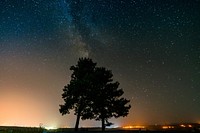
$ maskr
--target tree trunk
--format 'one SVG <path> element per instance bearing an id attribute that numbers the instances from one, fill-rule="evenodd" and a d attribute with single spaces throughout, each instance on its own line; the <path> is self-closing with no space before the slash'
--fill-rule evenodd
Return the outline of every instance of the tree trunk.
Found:
<path id="1" fill-rule="evenodd" d="M 78 113 L 77 116 L 75 127 L 75 131 L 78 131 L 79 124 L 80 118 L 80 113 Z"/>
<path id="2" fill-rule="evenodd" d="M 79 124 L 82 110 L 83 108 L 82 99 L 80 99 L 80 102 L 78 103 L 80 103 L 78 108 L 77 119 L 76 120 L 75 131 L 78 131 Z"/>
<path id="3" fill-rule="evenodd" d="M 105 131 L 105 120 L 106 119 L 102 118 L 102 131 Z"/>

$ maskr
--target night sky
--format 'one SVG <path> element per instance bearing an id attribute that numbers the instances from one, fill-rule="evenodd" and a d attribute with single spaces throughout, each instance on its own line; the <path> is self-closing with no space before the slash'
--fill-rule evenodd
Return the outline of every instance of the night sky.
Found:
<path id="1" fill-rule="evenodd" d="M 120 86 L 124 91 L 124 97 L 131 100 L 132 107 L 128 117 L 110 120 L 117 126 L 140 124 L 162 124 L 182 122 L 200 122 L 200 12 L 200 0 L 0 0 L 0 125 L 37 126 L 41 123 L 45 126 L 62 127 L 73 127 L 75 123 L 75 118 L 72 111 L 71 115 L 62 116 L 59 112 L 59 104 L 64 103 L 61 97 L 63 86 L 69 83 L 71 74 L 69 68 L 77 63 L 79 57 L 87 57 L 92 58 L 94 62 L 97 62 L 97 66 L 102 66 L 113 71 L 114 80 L 120 82 Z M 101 126 L 101 122 L 89 121 L 82 121 L 80 126 Z"/>

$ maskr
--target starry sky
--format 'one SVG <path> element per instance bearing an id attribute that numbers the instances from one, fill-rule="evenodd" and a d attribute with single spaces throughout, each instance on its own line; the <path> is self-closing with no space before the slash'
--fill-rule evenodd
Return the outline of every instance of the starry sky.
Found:
<path id="1" fill-rule="evenodd" d="M 124 91 L 124 97 L 131 100 L 132 107 L 128 117 L 110 120 L 117 126 L 140 124 L 161 124 L 183 122 L 200 122 L 200 31 L 200 0 L 1 0 L 0 3 L 0 125 L 37 126 L 41 123 L 45 126 L 64 127 L 73 127 L 75 123 L 75 118 L 72 111 L 71 115 L 62 116 L 59 112 L 59 104 L 64 103 L 61 97 L 63 86 L 69 83 L 71 74 L 69 68 L 77 63 L 79 57 L 87 57 L 92 58 L 97 64 L 113 71 L 114 80 L 120 82 L 120 86 Z M 101 126 L 101 122 L 89 121 L 80 122 L 80 126 Z"/>

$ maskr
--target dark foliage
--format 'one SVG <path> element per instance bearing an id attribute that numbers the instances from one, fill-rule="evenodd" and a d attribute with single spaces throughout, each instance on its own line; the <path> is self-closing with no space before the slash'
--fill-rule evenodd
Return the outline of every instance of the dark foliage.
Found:
<path id="1" fill-rule="evenodd" d="M 92 109 L 91 111 L 95 117 L 96 120 L 101 120 L 102 122 L 102 130 L 105 130 L 105 127 L 108 126 L 112 125 L 112 123 L 108 122 L 108 119 L 112 117 L 118 118 L 119 117 L 124 117 L 128 115 L 129 110 L 131 107 L 130 105 L 126 105 L 131 101 L 124 99 L 126 98 L 121 98 L 124 92 L 123 91 L 120 87 L 119 89 L 119 82 L 113 82 L 113 78 L 112 80 L 113 75 L 111 71 L 106 69 L 102 67 L 100 68 L 96 68 L 95 71 L 95 75 L 93 79 L 94 86 L 92 86 L 96 89 L 92 89 L 93 93 L 93 97 L 92 97 L 91 101 L 93 101 L 91 105 L 89 105 Z M 106 125 L 105 123 L 106 121 Z"/>
<path id="2" fill-rule="evenodd" d="M 105 130 L 105 127 L 113 124 L 107 121 L 109 118 L 113 117 L 117 118 L 122 116 L 123 117 L 128 115 L 129 110 L 131 107 L 130 105 L 126 105 L 131 101 L 124 99 L 126 98 L 121 98 L 124 92 L 119 86 L 119 82 L 113 82 L 113 75 L 111 71 L 107 70 L 103 67 L 96 67 L 96 63 L 93 63 L 91 59 L 85 58 L 80 58 L 77 65 L 70 68 L 73 72 L 71 78 L 70 84 L 64 87 L 62 97 L 64 100 L 64 105 L 60 105 L 60 113 L 65 114 L 69 114 L 69 110 L 74 110 L 76 116 L 77 114 L 77 119 L 76 123 L 75 130 L 78 130 L 79 120 L 80 118 L 84 120 L 89 119 L 102 120 L 102 130 Z"/>
<path id="3" fill-rule="evenodd" d="M 78 64 L 75 66 L 71 66 L 70 70 L 74 71 L 73 72 L 71 76 L 71 80 L 69 85 L 64 86 L 62 97 L 64 100 L 64 105 L 60 105 L 60 109 L 59 110 L 62 115 L 69 114 L 70 112 L 68 111 L 73 110 L 76 112 L 73 114 L 77 115 L 77 119 L 75 127 L 75 130 L 78 130 L 79 121 L 81 117 L 82 116 L 87 114 L 88 113 L 84 113 L 84 108 L 86 111 L 89 102 L 91 102 L 92 101 L 88 101 L 88 92 L 90 92 L 92 81 L 91 82 L 91 77 L 94 72 L 94 71 L 96 64 L 97 63 L 93 63 L 91 59 L 84 58 L 80 58 L 82 59 L 79 59 Z"/>

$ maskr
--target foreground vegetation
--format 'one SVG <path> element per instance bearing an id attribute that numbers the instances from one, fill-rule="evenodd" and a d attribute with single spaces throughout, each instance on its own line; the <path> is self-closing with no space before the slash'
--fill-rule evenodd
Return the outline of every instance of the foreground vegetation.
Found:
<path id="1" fill-rule="evenodd" d="M 46 130 L 42 128 L 30 127 L 13 127 L 7 126 L 4 126 L 0 127 L 0 133 L 42 133 Z"/>
<path id="2" fill-rule="evenodd" d="M 182 128 L 170 129 L 164 130 L 160 128 L 155 129 L 126 129 L 126 130 L 121 128 L 113 129 L 108 129 L 105 131 L 103 132 L 107 133 L 199 133 L 200 131 L 200 126 L 198 126 L 194 128 Z M 48 130 L 43 128 L 31 127 L 1 127 L 0 125 L 0 133 L 75 133 L 74 128 L 61 128 L 52 130 Z M 78 132 L 79 133 L 103 133 L 101 130 L 101 128 L 80 128 Z"/>

